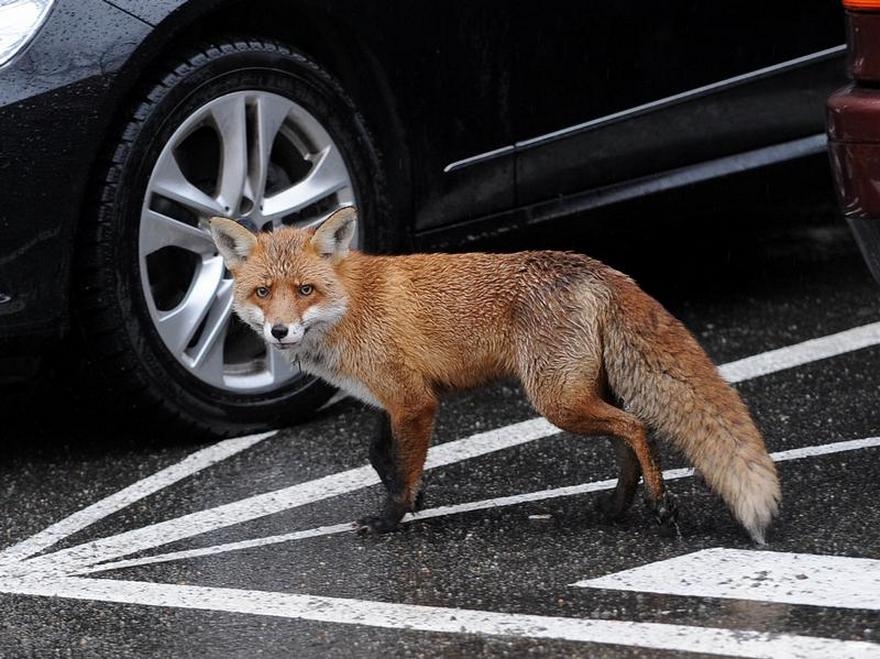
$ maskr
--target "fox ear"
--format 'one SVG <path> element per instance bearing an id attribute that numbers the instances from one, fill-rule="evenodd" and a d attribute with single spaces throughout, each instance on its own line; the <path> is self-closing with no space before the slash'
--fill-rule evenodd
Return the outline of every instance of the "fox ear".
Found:
<path id="1" fill-rule="evenodd" d="M 311 243 L 318 252 L 323 256 L 338 260 L 347 256 L 356 227 L 357 212 L 354 206 L 346 206 L 332 213 L 316 230 L 311 239 Z"/>
<path id="2" fill-rule="evenodd" d="M 233 271 L 240 266 L 250 255 L 257 242 L 256 236 L 246 228 L 234 220 L 219 217 L 215 217 L 210 220 L 210 226 L 212 237 L 228 268 Z"/>

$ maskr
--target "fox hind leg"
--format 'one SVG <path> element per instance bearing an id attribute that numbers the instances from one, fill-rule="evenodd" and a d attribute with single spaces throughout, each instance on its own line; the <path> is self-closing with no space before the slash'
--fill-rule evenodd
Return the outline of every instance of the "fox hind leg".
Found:
<path id="1" fill-rule="evenodd" d="M 625 441 L 616 438 L 612 440 L 616 454 L 619 470 L 618 482 L 612 492 L 600 495 L 597 501 L 597 508 L 607 521 L 613 521 L 621 519 L 631 506 L 634 500 L 638 484 L 641 477 L 641 468 L 635 453 Z"/>
<path id="2" fill-rule="evenodd" d="M 634 456 L 647 490 L 647 501 L 664 533 L 676 530 L 677 509 L 673 500 L 666 491 L 654 450 L 648 440 L 645 426 L 634 416 L 610 404 L 594 393 L 581 396 L 561 395 L 558 390 L 548 395 L 531 396 L 537 408 L 550 422 L 566 431 L 583 436 L 611 436 L 624 445 L 627 450 L 620 449 L 623 455 L 621 478 L 610 499 L 613 510 L 625 510 L 631 501 L 638 481 L 638 474 L 627 452 Z"/>
<path id="3" fill-rule="evenodd" d="M 604 517 L 608 521 L 620 520 L 632 505 L 642 473 L 636 454 L 625 441 L 617 439 L 611 439 L 616 453 L 619 470 L 618 482 L 612 492 L 600 495 L 597 500 L 596 508 Z M 649 437 L 648 442 L 651 455 L 658 468 L 661 467 L 659 452 L 655 443 Z"/>

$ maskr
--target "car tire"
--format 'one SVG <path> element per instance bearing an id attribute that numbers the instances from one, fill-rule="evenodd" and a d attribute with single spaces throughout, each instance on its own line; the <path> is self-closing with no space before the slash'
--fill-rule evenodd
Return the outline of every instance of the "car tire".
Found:
<path id="1" fill-rule="evenodd" d="M 385 252 L 401 239 L 401 230 L 377 219 L 389 218 L 381 164 L 375 144 L 352 100 L 328 72 L 309 58 L 276 41 L 254 38 L 219 41 L 182 55 L 142 89 L 106 147 L 106 161 L 95 178 L 93 204 L 84 217 L 77 244 L 75 316 L 88 352 L 109 392 L 144 419 L 196 433 L 223 436 L 260 431 L 308 417 L 334 394 L 329 385 L 310 377 L 288 373 L 269 347 L 260 358 L 260 340 L 231 316 L 231 279 L 212 247 L 204 243 L 209 215 L 218 214 L 244 218 L 255 228 L 310 222 L 341 205 L 358 203 L 360 247 Z M 305 207 L 302 194 L 279 195 L 313 174 L 315 181 L 331 153 L 335 191 Z M 232 183 L 238 174 L 232 164 L 242 159 L 242 182 Z M 273 199 L 276 205 L 274 215 L 264 211 Z"/>

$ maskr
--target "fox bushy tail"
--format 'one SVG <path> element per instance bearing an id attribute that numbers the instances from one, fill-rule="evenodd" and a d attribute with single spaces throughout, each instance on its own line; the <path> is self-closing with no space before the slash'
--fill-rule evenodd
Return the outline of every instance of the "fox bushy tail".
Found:
<path id="1" fill-rule="evenodd" d="M 712 489 L 726 502 L 733 514 L 757 543 L 764 544 L 766 529 L 777 511 L 781 495 L 776 469 L 766 450 L 762 437 L 738 393 L 721 378 L 715 366 L 687 329 L 654 300 L 641 292 L 633 292 L 612 314 L 607 325 L 603 350 L 609 386 L 625 405 L 625 409 L 678 448 L 703 476 Z"/>

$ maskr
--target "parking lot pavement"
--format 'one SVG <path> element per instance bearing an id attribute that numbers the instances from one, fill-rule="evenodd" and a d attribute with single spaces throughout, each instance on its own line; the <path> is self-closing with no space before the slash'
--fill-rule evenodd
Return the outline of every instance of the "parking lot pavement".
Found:
<path id="1" fill-rule="evenodd" d="M 310 423 L 273 433 L 196 446 L 167 437 L 162 443 L 136 444 L 121 437 L 89 442 L 89 419 L 50 424 L 40 441 L 28 442 L 28 424 L 16 424 L 14 448 L 0 466 L 2 528 L 0 565 L 0 656 L 438 656 L 679 656 L 684 652 L 749 656 L 880 657 L 880 509 L 876 505 L 880 475 L 880 298 L 843 227 L 831 215 L 806 227 L 794 221 L 779 229 L 755 228 L 733 249 L 679 263 L 675 245 L 645 248 L 629 258 L 644 284 L 685 321 L 748 402 L 781 472 L 784 502 L 766 547 L 756 549 L 714 496 L 700 485 L 676 456 L 664 450 L 666 479 L 682 510 L 680 538 L 660 538 L 647 511 L 637 505 L 622 523 L 604 524 L 592 509 L 598 493 L 612 486 L 616 467 L 607 440 L 587 440 L 561 433 L 536 417 L 512 382 L 454 396 L 442 407 L 429 460 L 426 508 L 392 535 L 355 535 L 351 521 L 378 506 L 382 494 L 365 455 L 373 414 L 358 403 L 343 400 Z M 33 403 L 35 417 L 47 402 Z"/>

